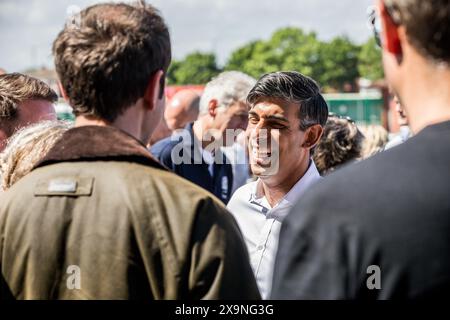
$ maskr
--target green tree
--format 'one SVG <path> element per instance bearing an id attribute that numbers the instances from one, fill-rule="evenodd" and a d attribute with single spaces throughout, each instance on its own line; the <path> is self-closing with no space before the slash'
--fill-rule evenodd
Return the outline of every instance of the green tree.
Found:
<path id="1" fill-rule="evenodd" d="M 226 70 L 239 70 L 243 71 L 246 66 L 246 63 L 253 58 L 254 54 L 255 54 L 256 48 L 261 41 L 253 41 L 239 48 L 232 52 L 224 68 Z"/>
<path id="2" fill-rule="evenodd" d="M 275 71 L 278 69 L 278 65 L 272 54 L 270 45 L 264 41 L 254 41 L 234 51 L 230 57 L 224 68 L 226 70 L 238 70 L 248 74 L 258 79 L 263 74 Z"/>
<path id="3" fill-rule="evenodd" d="M 303 32 L 303 30 L 296 28 L 284 28 L 275 32 L 270 41 L 279 62 L 279 70 L 292 70 L 300 72 L 308 76 L 315 77 L 317 76 L 316 71 L 320 69 L 321 62 L 319 52 L 320 42 L 314 32 L 308 33 Z"/>
<path id="4" fill-rule="evenodd" d="M 167 72 L 167 81 L 169 85 L 172 85 L 177 84 L 177 80 L 175 76 L 176 71 L 180 68 L 181 64 L 181 61 L 176 60 L 172 60 L 172 61 Z"/>
<path id="5" fill-rule="evenodd" d="M 374 38 L 370 38 L 366 43 L 362 45 L 361 50 L 358 57 L 358 69 L 361 77 L 371 80 L 378 80 L 384 78 L 384 75 L 382 63 L 381 49 L 377 45 Z"/>
<path id="6" fill-rule="evenodd" d="M 215 76 L 221 72 L 221 69 L 217 66 L 215 54 L 211 53 L 207 53 L 195 52 L 188 55 L 181 61 L 174 60 L 171 65 L 168 71 L 168 80 L 169 84 L 176 84 L 180 85 L 185 84 L 205 84 Z"/>
<path id="7" fill-rule="evenodd" d="M 320 41 L 314 32 L 306 32 L 299 28 L 288 27 L 276 30 L 268 40 L 259 40 L 253 41 L 233 51 L 224 67 L 225 70 L 239 70 L 257 78 L 266 73 L 282 70 L 292 70 L 300 72 L 313 78 L 324 88 L 342 90 L 349 84 L 354 85 L 356 79 L 360 76 L 373 80 L 383 78 L 383 71 L 381 63 L 381 54 L 372 38 L 361 46 L 354 44 L 351 40 L 344 36 L 337 37 L 328 42 Z M 205 83 L 222 70 L 217 66 L 214 54 L 194 52 L 182 60 L 173 62 L 168 73 L 169 84 L 200 84 Z"/>
<path id="8" fill-rule="evenodd" d="M 243 71 L 255 77 L 259 77 L 264 73 L 282 70 L 292 70 L 300 72 L 317 80 L 322 86 L 342 89 L 346 83 L 354 84 L 355 80 L 359 75 L 358 68 L 358 57 L 360 48 L 345 37 L 336 37 L 330 42 L 321 42 L 313 31 L 308 33 L 299 28 L 290 27 L 277 30 L 268 41 L 254 41 L 234 51 L 224 68 L 228 70 L 234 69 Z"/>
<path id="9" fill-rule="evenodd" d="M 302 29 L 289 27 L 277 30 L 268 41 L 261 40 L 252 42 L 239 48 L 232 53 L 225 66 L 225 70 L 239 70 L 257 78 L 266 73 L 281 70 L 295 70 L 311 76 L 316 68 L 315 65 L 319 62 L 317 52 L 320 43 L 317 39 L 315 33 L 304 33 Z"/>
<path id="10" fill-rule="evenodd" d="M 333 39 L 329 42 L 323 42 L 319 50 L 321 63 L 320 66 L 320 70 L 316 70 L 317 77 L 316 78 L 322 85 L 340 90 L 343 90 L 345 85 L 348 84 L 355 85 L 355 80 L 359 77 L 358 64 L 358 57 L 360 50 L 360 46 L 356 45 L 345 36 L 340 36 Z"/>

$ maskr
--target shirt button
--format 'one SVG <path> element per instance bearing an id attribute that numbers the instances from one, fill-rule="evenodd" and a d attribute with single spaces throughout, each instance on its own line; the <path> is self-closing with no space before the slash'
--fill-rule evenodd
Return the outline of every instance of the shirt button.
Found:
<path id="1" fill-rule="evenodd" d="M 263 250 L 264 246 L 260 245 L 257 247 L 258 252 L 259 251 Z"/>

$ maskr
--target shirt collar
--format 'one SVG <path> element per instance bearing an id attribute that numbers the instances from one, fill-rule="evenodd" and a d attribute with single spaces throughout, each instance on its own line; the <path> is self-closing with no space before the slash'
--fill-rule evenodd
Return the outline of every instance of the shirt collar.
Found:
<path id="1" fill-rule="evenodd" d="M 302 177 L 285 196 L 282 201 L 284 200 L 293 205 L 309 188 L 314 182 L 318 181 L 321 177 L 315 165 L 314 161 L 311 160 L 309 167 L 306 173 Z"/>
<path id="2" fill-rule="evenodd" d="M 292 207 L 295 203 L 314 182 L 318 181 L 321 177 L 316 167 L 314 162 L 310 159 L 310 164 L 306 172 L 295 184 L 291 189 L 275 207 L 271 208 L 262 192 L 262 183 L 260 179 L 257 180 L 252 189 L 250 198 L 249 202 L 262 206 L 267 207 L 268 210 L 276 209 L 280 209 L 286 207 Z"/>

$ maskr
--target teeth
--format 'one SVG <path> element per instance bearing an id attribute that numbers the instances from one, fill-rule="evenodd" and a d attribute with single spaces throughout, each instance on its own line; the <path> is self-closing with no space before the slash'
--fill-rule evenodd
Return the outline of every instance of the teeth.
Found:
<path id="1" fill-rule="evenodd" d="M 262 158 L 270 157 L 271 156 L 271 152 L 266 151 L 256 150 L 254 149 L 252 152 L 255 157 Z"/>
<path id="2" fill-rule="evenodd" d="M 271 152 L 267 152 L 267 150 L 265 150 L 263 151 L 256 148 L 252 150 L 253 160 L 255 163 L 259 163 L 259 165 L 267 166 L 271 164 L 272 159 L 271 155 L 272 156 Z"/>
<path id="3" fill-rule="evenodd" d="M 250 145 L 251 145 L 253 149 L 266 150 L 270 149 L 269 139 L 253 139 L 250 141 Z"/>
<path id="4" fill-rule="evenodd" d="M 254 138 L 250 140 L 250 144 L 254 161 L 258 162 L 262 165 L 269 165 L 272 160 L 272 151 L 270 147 L 269 146 L 269 139 L 259 138 Z"/>

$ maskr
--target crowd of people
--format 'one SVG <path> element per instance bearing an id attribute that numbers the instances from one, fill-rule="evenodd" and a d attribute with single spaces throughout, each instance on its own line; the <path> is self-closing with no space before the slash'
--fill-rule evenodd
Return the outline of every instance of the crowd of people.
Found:
<path id="1" fill-rule="evenodd" d="M 53 105 L 59 96 L 43 81 L 18 73 L 0 73 L 0 299 L 375 299 L 449 297 L 450 286 L 450 24 L 450 4 L 445 0 L 380 0 L 370 20 L 383 53 L 384 72 L 397 106 L 400 133 L 390 140 L 386 129 L 376 125 L 360 126 L 350 118 L 331 113 L 316 81 L 296 71 L 276 71 L 256 79 L 239 71 L 225 71 L 209 81 L 201 93 L 190 88 L 178 92 L 165 103 L 165 77 L 172 59 L 169 29 L 156 8 L 142 1 L 136 4 L 96 4 L 81 11 L 76 24 L 67 23 L 52 43 L 55 65 L 60 83 L 60 94 L 73 109 L 75 123 L 58 121 Z"/>

